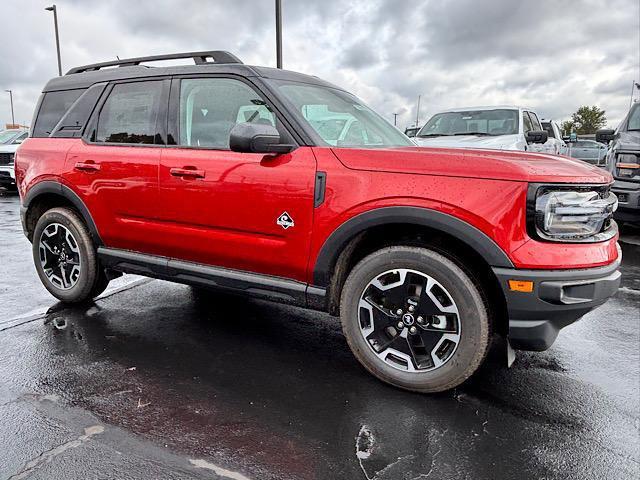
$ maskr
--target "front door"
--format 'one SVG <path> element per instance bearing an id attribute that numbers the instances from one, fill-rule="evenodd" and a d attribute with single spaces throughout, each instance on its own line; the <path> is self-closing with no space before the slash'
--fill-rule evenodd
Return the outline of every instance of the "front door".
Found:
<path id="1" fill-rule="evenodd" d="M 209 77 L 173 79 L 170 113 L 169 130 L 177 145 L 163 149 L 160 166 L 160 219 L 164 233 L 164 256 L 206 264 L 256 272 L 301 280 L 305 278 L 313 216 L 313 204 L 316 162 L 310 147 L 299 147 L 288 154 L 274 155 L 240 153 L 229 151 L 229 131 L 239 122 L 257 122 L 273 124 L 288 139 L 288 134 L 271 106 L 255 87 L 236 78 Z"/>

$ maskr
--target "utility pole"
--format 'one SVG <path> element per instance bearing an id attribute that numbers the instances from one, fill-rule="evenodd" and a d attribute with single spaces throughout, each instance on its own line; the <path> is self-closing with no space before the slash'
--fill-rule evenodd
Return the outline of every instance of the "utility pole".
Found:
<path id="1" fill-rule="evenodd" d="M 59 32 L 58 25 L 57 12 L 57 8 L 55 4 L 51 6 L 44 9 L 47 11 L 53 11 L 54 20 L 55 38 L 56 41 L 57 57 L 59 76 L 62 76 L 61 56 L 60 51 Z"/>
<path id="2" fill-rule="evenodd" d="M 282 69 L 282 11 L 281 0 L 275 0 L 276 31 L 276 52 L 277 68 Z"/>
<path id="3" fill-rule="evenodd" d="M 415 126 L 418 127 L 419 125 L 419 115 L 420 107 L 421 95 L 418 95 L 417 107 L 416 116 L 416 122 Z"/>
<path id="4" fill-rule="evenodd" d="M 394 126 L 397 126 L 397 119 L 398 113 L 393 113 L 394 119 Z"/>
<path id="5" fill-rule="evenodd" d="M 4 90 L 9 93 L 10 97 L 11 112 L 12 124 L 13 125 L 15 125 L 14 111 L 12 95 L 12 90 Z"/>

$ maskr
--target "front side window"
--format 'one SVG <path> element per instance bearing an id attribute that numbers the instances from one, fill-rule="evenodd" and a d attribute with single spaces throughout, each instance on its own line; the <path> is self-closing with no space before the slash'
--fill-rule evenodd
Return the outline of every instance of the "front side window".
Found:
<path id="1" fill-rule="evenodd" d="M 416 146 L 412 141 L 354 96 L 341 90 L 322 86 L 286 81 L 270 80 L 288 102 L 290 106 L 301 122 L 310 127 L 309 132 L 313 134 L 315 140 L 318 144 L 348 148 L 379 148 L 401 146 Z"/>
<path id="2" fill-rule="evenodd" d="M 475 110 L 439 113 L 433 116 L 422 128 L 418 133 L 416 137 L 431 137 L 457 135 L 469 135 L 494 136 L 516 134 L 518 131 L 518 111 L 509 109 L 496 109 L 494 110 Z"/>
<path id="3" fill-rule="evenodd" d="M 116 84 L 111 91 L 99 114 L 96 132 L 94 140 L 98 142 L 136 144 L 156 144 L 161 143 L 157 130 L 157 121 L 160 110 L 163 80 Z"/>
<path id="4" fill-rule="evenodd" d="M 539 131 L 543 130 L 542 129 L 540 122 L 536 114 L 532 112 L 529 112 L 529 113 L 532 123 L 534 130 Z"/>
<path id="5" fill-rule="evenodd" d="M 523 122 L 524 132 L 525 136 L 528 132 L 530 132 L 534 130 L 533 124 L 530 117 L 528 112 L 523 112 Z"/>
<path id="6" fill-rule="evenodd" d="M 72 90 L 48 92 L 44 94 L 32 133 L 32 137 L 48 137 L 65 113 L 84 91 L 84 89 L 74 89 Z"/>
<path id="7" fill-rule="evenodd" d="M 228 149 L 230 132 L 237 123 L 259 123 L 268 125 L 277 126 L 276 117 L 267 104 L 252 88 L 239 80 L 224 78 L 201 78 L 199 79 L 182 79 L 180 85 L 179 132 L 180 144 L 184 146 L 206 147 L 218 149 Z"/>

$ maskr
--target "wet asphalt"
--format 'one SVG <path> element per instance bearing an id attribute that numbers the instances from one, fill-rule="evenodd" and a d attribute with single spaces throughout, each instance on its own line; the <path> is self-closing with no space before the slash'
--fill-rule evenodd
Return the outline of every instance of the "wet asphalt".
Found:
<path id="1" fill-rule="evenodd" d="M 71 308 L 58 305 L 40 284 L 32 264 L 30 245 L 21 232 L 16 195 L 0 195 L 0 400 L 0 479 L 419 479 L 623 479 L 640 477 L 640 229 L 623 231 L 623 286 L 612 300 L 562 332 L 553 347 L 545 353 L 520 352 L 512 369 L 505 368 L 497 354 L 468 382 L 453 392 L 430 396 L 403 392 L 381 383 L 364 371 L 350 354 L 336 318 L 315 312 L 233 296 L 195 291 L 189 287 L 125 275 L 92 305 Z"/>

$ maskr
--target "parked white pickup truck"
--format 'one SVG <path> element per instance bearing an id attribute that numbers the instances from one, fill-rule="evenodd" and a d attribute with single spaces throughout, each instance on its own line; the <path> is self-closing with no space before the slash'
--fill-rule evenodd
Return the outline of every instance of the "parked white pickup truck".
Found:
<path id="1" fill-rule="evenodd" d="M 556 153 L 554 145 L 547 144 L 548 134 L 543 128 L 537 114 L 531 109 L 514 106 L 493 106 L 489 107 L 472 107 L 452 109 L 436 113 L 420 130 L 414 139 L 420 146 L 462 148 L 534 151 L 535 152 Z"/>

